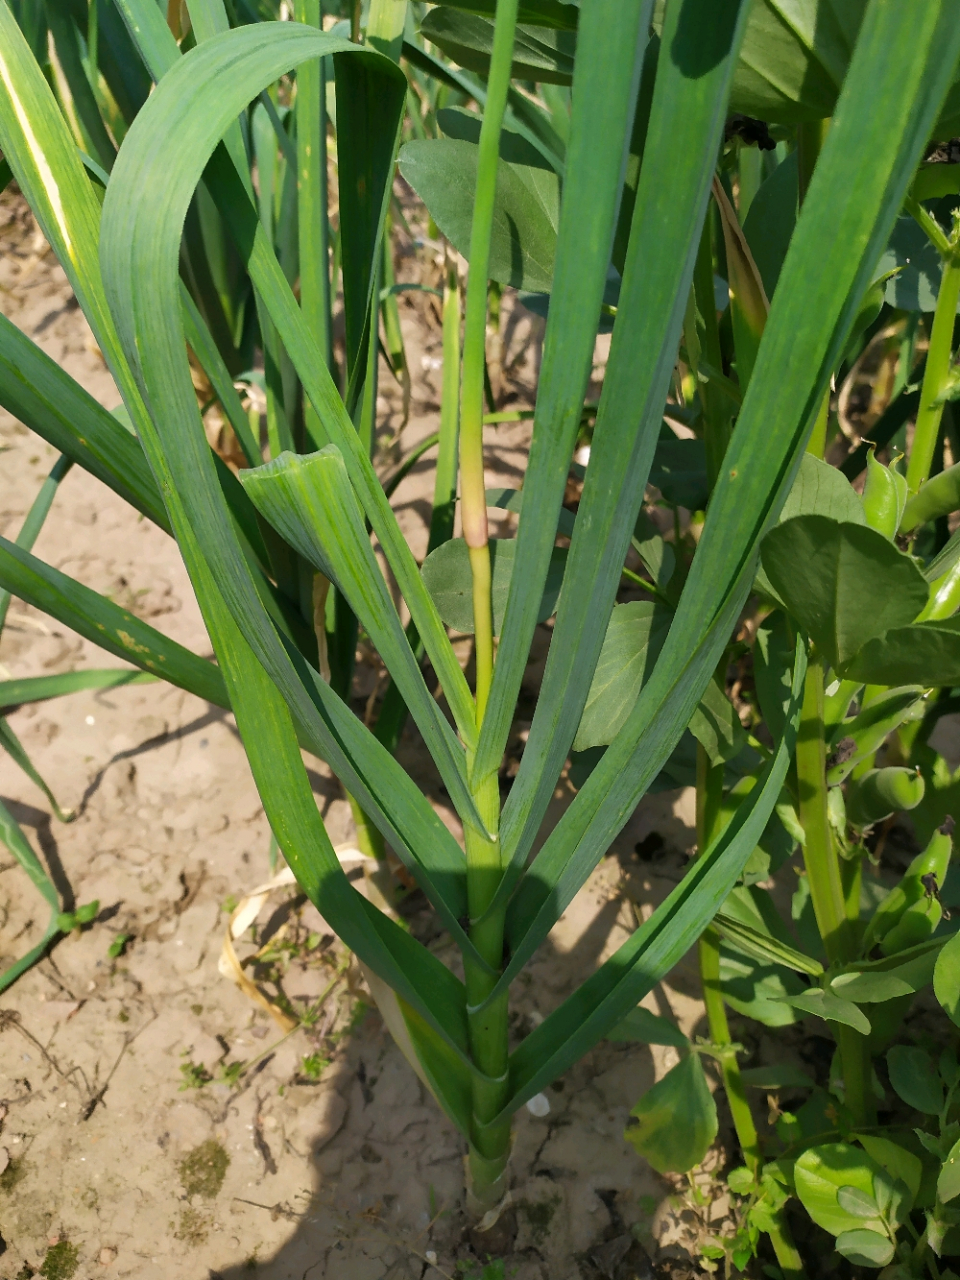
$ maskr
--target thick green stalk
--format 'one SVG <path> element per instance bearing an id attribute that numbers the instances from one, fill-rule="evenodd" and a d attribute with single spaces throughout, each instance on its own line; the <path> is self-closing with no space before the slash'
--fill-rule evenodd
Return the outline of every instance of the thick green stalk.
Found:
<path id="1" fill-rule="evenodd" d="M 498 0 L 486 101 L 478 148 L 476 189 L 471 234 L 465 322 L 461 420 L 461 518 L 472 570 L 475 641 L 477 724 L 481 725 L 489 693 L 494 662 L 491 592 L 491 570 L 486 509 L 482 435 L 486 329 L 490 249 L 499 158 L 500 135 L 509 88 L 518 0 Z"/>
<path id="2" fill-rule="evenodd" d="M 509 88 L 518 0 L 498 0 L 487 95 L 478 149 L 477 178 L 470 246 L 462 368 L 460 435 L 461 518 L 472 574 L 476 673 L 476 721 L 481 727 L 489 693 L 494 663 L 491 581 L 483 458 L 483 406 L 490 247 L 499 158 L 500 135 Z M 472 780 L 471 791 L 487 831 L 465 828 L 470 936 L 488 967 L 482 971 L 468 961 L 465 967 L 470 1045 L 474 1065 L 470 1154 L 471 1192 L 479 1208 L 490 1209 L 503 1197 L 510 1146 L 510 1120 L 488 1127 L 507 1102 L 509 1090 L 507 1044 L 507 995 L 483 1007 L 497 981 L 503 962 L 504 911 L 488 912 L 502 875 L 500 841 L 487 834 L 499 832 L 500 808 L 498 779 L 495 771 Z M 472 774 L 473 759 L 469 759 L 468 776 Z"/>
<path id="3" fill-rule="evenodd" d="M 720 1049 L 729 1048 L 727 1053 L 718 1054 L 726 1094 L 739 1144 L 748 1168 L 756 1175 L 762 1156 L 759 1139 L 731 1038 L 720 982 L 720 937 L 712 927 L 704 932 L 697 945 L 702 989 L 711 1042 Z M 712 766 L 702 745 L 697 746 L 697 829 L 699 850 L 703 851 L 709 844 L 714 832 L 723 796 L 723 765 Z M 773 1216 L 773 1224 L 768 1234 L 785 1280 L 806 1280 L 801 1260 L 782 1210 Z"/>
<path id="4" fill-rule="evenodd" d="M 761 1157 L 759 1140 L 732 1043 L 720 982 L 720 937 L 713 928 L 708 928 L 701 937 L 698 945 L 701 979 L 711 1041 L 718 1048 L 727 1048 L 728 1052 L 719 1058 L 727 1098 L 741 1150 L 746 1164 L 755 1174 Z"/>
<path id="5" fill-rule="evenodd" d="M 853 959 L 856 949 L 855 931 L 848 913 L 847 900 L 839 860 L 828 822 L 824 725 L 824 687 L 822 662 L 814 649 L 809 658 L 796 752 L 800 820 L 805 832 L 804 859 L 815 916 L 831 964 L 841 964 Z M 869 1124 L 873 1111 L 870 1058 L 867 1039 L 851 1027 L 832 1023 L 840 1050 L 846 1100 L 857 1124 Z"/>
<path id="6" fill-rule="evenodd" d="M 947 385 L 951 364 L 953 334 L 960 294 L 960 250 L 952 237 L 950 253 L 943 257 L 943 271 L 932 328 L 913 441 L 907 471 L 908 491 L 914 494 L 929 476 L 944 407 L 939 398 Z"/>
<path id="7" fill-rule="evenodd" d="M 500 838 L 491 840 L 487 834 L 465 825 L 464 836 L 466 856 L 470 937 L 488 967 L 483 969 L 465 956 L 465 976 L 471 1054 L 474 1066 L 472 1081 L 472 1118 L 469 1151 L 471 1194 L 481 1212 L 496 1206 L 505 1194 L 505 1173 L 510 1151 L 510 1119 L 491 1124 L 504 1108 L 509 1096 L 508 1025 L 508 991 L 486 1004 L 502 969 L 505 909 L 488 912 L 502 876 Z M 473 791 L 474 802 L 488 830 L 498 829 L 500 804 L 497 774 L 490 774 Z"/>
<path id="8" fill-rule="evenodd" d="M 806 834 L 804 857 L 815 915 L 831 963 L 842 963 L 849 958 L 852 944 L 846 913 L 842 880 L 828 820 L 826 778 L 826 752 L 823 727 L 824 719 L 824 687 L 822 662 L 814 650 L 809 657 L 796 751 L 800 821 Z"/>

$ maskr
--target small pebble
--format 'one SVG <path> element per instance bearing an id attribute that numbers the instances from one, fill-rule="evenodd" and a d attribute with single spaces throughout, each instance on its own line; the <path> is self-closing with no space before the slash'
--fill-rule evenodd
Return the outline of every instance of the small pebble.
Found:
<path id="1" fill-rule="evenodd" d="M 433 1265 L 437 1264 L 438 1256 L 436 1252 L 432 1250 L 427 1250 L 424 1256 L 429 1264 Z"/>
<path id="2" fill-rule="evenodd" d="M 526 1106 L 529 1112 L 534 1116 L 538 1118 L 542 1118 L 548 1115 L 551 1109 L 549 1099 L 542 1092 L 535 1095 L 527 1101 Z"/>
<path id="3" fill-rule="evenodd" d="M 98 1254 L 98 1261 L 103 1266 L 109 1266 L 115 1261 L 118 1255 L 117 1249 L 112 1247 L 103 1247 Z"/>

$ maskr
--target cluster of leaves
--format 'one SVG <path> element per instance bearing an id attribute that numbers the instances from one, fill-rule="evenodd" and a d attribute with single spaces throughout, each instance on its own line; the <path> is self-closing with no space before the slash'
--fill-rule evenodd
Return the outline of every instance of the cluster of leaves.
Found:
<path id="1" fill-rule="evenodd" d="M 958 232 L 934 202 L 960 185 L 920 167 L 927 140 L 960 124 L 959 32 L 948 0 L 914 11 L 879 0 L 810 0 L 803 22 L 780 0 L 596 0 L 583 8 L 551 0 L 445 3 L 406 26 L 407 6 L 371 4 L 364 44 L 350 25 L 323 33 L 318 0 L 297 0 L 297 22 L 271 22 L 248 0 L 188 0 L 190 30 L 167 24 L 153 0 L 45 6 L 62 75 L 52 77 L 31 0 L 0 8 L 0 140 L 6 160 L 68 276 L 124 402 L 108 414 L 12 326 L 0 322 L 0 403 L 178 540 L 217 657 L 209 664 L 18 546 L 0 539 L 0 585 L 122 658 L 233 711 L 272 828 L 303 889 L 360 960 L 387 1026 L 469 1145 L 473 1192 L 490 1208 L 504 1193 L 512 1114 L 609 1032 L 676 1046 L 681 1060 L 638 1104 L 630 1139 L 658 1169 L 690 1169 L 716 1137 L 718 1119 L 701 1060 L 714 1057 L 727 1087 L 745 1162 L 730 1184 L 746 1200 L 740 1237 L 722 1247 L 739 1267 L 768 1234 L 784 1276 L 802 1273 L 782 1209 L 794 1193 L 850 1259 L 919 1272 L 949 1237 L 949 1200 L 928 1203 L 908 1161 L 863 1141 L 874 1111 L 871 1056 L 892 1044 L 912 997 L 931 983 L 951 1017 L 957 988 L 941 904 L 952 834 L 928 802 L 942 774 L 929 746 L 931 689 L 960 686 L 960 544 L 936 533 L 960 501 L 955 470 L 941 467 L 960 279 Z M 373 466 L 379 329 L 400 380 L 387 226 L 395 161 L 450 244 L 471 262 L 461 360 L 459 280 L 449 271 L 443 292 L 445 379 L 429 555 L 418 565 L 389 503 L 392 483 Z M 509 989 L 648 790 L 697 784 L 701 854 L 680 885 L 611 959 L 511 1052 L 507 1034 Z M 885 447 L 917 406 L 907 476 L 857 450 L 844 477 L 821 459 L 830 431 L 828 393 L 902 298 L 905 210 L 939 255 L 936 307 L 920 395 L 911 403 L 912 363 L 873 443 Z M 483 344 L 489 283 L 514 286 L 547 320 L 529 462 L 521 491 L 483 491 Z M 782 1127 L 780 1153 L 760 1152 L 724 1005 L 774 1026 L 819 1016 L 839 1039 L 838 1078 Z M 316 807 L 300 748 L 323 758 L 348 788 L 361 837 L 382 862 L 389 843 L 461 952 L 466 982 L 347 880 Z M 692 1045 L 636 1005 L 698 939 L 711 1040 Z M 930 841 L 881 907 L 860 917 L 871 830 L 909 808 Z M 518 776 L 501 811 L 496 783 L 537 625 L 553 617 L 549 658 Z M 463 851 L 393 753 L 411 715 L 466 832 Z M 392 677 L 372 731 L 350 706 L 360 629 Z M 238 477 L 209 444 L 187 349 L 205 375 L 246 467 Z M 950 1171 L 954 1140 L 949 1056 L 938 1131 L 916 1141 Z M 728 665 L 751 658 L 757 697 L 746 729 L 726 691 Z M 786 870 L 798 844 L 806 866 L 787 921 L 761 883 Z M 576 519 L 562 503 L 585 416 L 595 421 Z M 615 320 L 600 402 L 584 404 L 596 335 Z M 568 758 L 579 792 L 530 857 Z M 731 111 L 770 121 L 764 160 L 727 121 Z M 477 688 L 469 687 L 447 630 L 475 634 Z M 263 381 L 267 438 L 261 440 L 236 389 Z M 517 537 L 487 543 L 486 505 L 518 513 Z M 644 508 L 649 482 L 674 517 L 672 542 Z M 327 145 L 336 145 L 339 226 L 331 236 Z M 334 359 L 331 298 L 342 287 L 345 340 Z M 406 627 L 373 550 L 373 532 L 410 616 Z M 460 454 L 460 511 L 470 538 L 453 538 Z M 870 466 L 862 497 L 848 482 Z M 646 594 L 620 603 L 624 583 Z"/>

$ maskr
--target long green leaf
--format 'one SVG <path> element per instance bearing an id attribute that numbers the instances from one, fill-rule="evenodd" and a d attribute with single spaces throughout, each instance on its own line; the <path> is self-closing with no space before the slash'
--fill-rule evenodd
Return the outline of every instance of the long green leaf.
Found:
<path id="1" fill-rule="evenodd" d="M 353 382 L 356 363 L 365 356 L 371 323 L 376 324 L 379 312 L 378 301 L 373 295 L 379 249 L 393 175 L 398 135 L 398 101 L 386 82 L 382 67 L 363 58 L 336 56 L 334 60 L 337 110 L 337 139 L 341 257 L 347 372 Z"/>
<path id="2" fill-rule="evenodd" d="M 6 717 L 0 715 L 0 744 L 25 774 L 45 795 L 59 821 L 68 822 L 71 816 L 62 810 L 51 789 L 39 773 L 9 723 Z"/>
<path id="3" fill-rule="evenodd" d="M 5 316 L 0 315 L 0 404 L 32 430 L 107 485 L 162 528 L 169 532 L 168 520 L 158 489 L 136 438 Z"/>
<path id="4" fill-rule="evenodd" d="M 0 682 L 0 710 L 62 696 L 81 690 L 114 688 L 125 685 L 151 682 L 158 678 L 151 673 L 121 668 L 81 670 L 46 676 L 16 678 Z"/>
<path id="5" fill-rule="evenodd" d="M 148 441 L 154 439 L 152 424 L 120 347 L 102 289 L 97 241 L 100 211 L 50 91 L 5 7 L 0 6 L 0 83 L 0 137 L 6 154 L 14 159 L 19 182 L 67 272 L 139 430 Z M 428 892 L 454 936 L 468 952 L 470 945 L 458 923 L 466 905 L 462 852 L 432 808 L 396 762 L 327 687 L 317 691 L 301 654 L 295 651 L 294 698 L 315 697 L 296 727 L 302 744 L 332 764 L 354 794 L 358 795 Z M 216 651 L 227 652 L 232 620 L 224 614 L 213 579 L 185 517 L 161 453 L 155 451 L 151 458 L 170 503 L 172 520 Z M 66 600 L 56 576 L 52 587 L 41 578 L 35 603 L 70 606 L 65 621 L 83 634 L 83 626 L 91 625 L 90 639 L 103 644 L 103 636 L 88 611 L 105 603 L 77 583 L 77 601 Z M 374 779 L 383 784 L 390 801 L 378 802 L 370 790 Z M 171 287 L 176 293 L 175 311 L 179 315 L 179 288 L 174 271 Z M 209 448 L 204 451 L 204 466 L 214 467 Z M 24 119 L 33 121 L 33 130 L 26 134 L 21 126 Z M 411 850 L 421 849 L 430 873 Z M 113 622 L 132 635 L 123 617 Z M 225 705 L 222 685 L 213 700 Z M 198 414 L 193 392 L 189 413 Z M 122 648 L 119 655 L 136 660 L 135 655 Z M 22 567 L 13 562 L 22 588 Z M 72 193 L 68 202 L 61 197 L 64 188 Z M 268 623 L 274 645 L 277 637 Z"/>
<path id="6" fill-rule="evenodd" d="M 0 802 L 0 839 L 8 847 L 40 893 L 55 912 L 59 912 L 60 908 L 59 900 L 55 886 L 15 820 L 5 805 Z"/>
<path id="7" fill-rule="evenodd" d="M 462 819 L 483 826 L 467 787 L 463 751 L 426 684 L 379 568 L 339 451 L 333 445 L 305 458 L 286 453 L 263 467 L 241 473 L 241 482 L 260 512 L 306 560 L 336 583 L 374 642 L 419 727 Z"/>
<path id="8" fill-rule="evenodd" d="M 693 865 L 685 877 L 652 915 L 600 969 L 521 1043 L 510 1059 L 511 1097 L 503 1112 L 508 1115 L 575 1062 L 629 1013 L 649 990 L 667 974 L 692 945 L 732 889 L 774 809 L 794 749 L 806 668 L 806 654 L 802 643 L 797 643 L 791 697 L 784 733 L 758 784 L 737 810 L 730 824 Z"/>
<path id="9" fill-rule="evenodd" d="M 609 617 L 659 435 L 663 405 L 674 363 L 724 120 L 730 80 L 749 5 L 733 1 L 718 8 L 711 0 L 689 0 L 669 10 L 658 64 L 648 136 L 638 187 L 618 312 L 584 488 L 569 555 L 566 580 L 540 696 L 523 759 L 503 815 L 503 844 L 515 875 L 524 862 L 581 719 L 606 629 L 596 623 Z M 552 498 L 559 507 L 563 490 L 554 477 Z M 569 453 L 552 464 L 555 475 L 568 464 Z M 525 496 L 519 536 L 529 515 Z"/>
<path id="10" fill-rule="evenodd" d="M 0 46 L 9 50 L 10 64 L 4 85 L 14 92 L 5 102 L 0 97 L 0 131 L 7 153 L 16 156 L 18 177 L 72 281 L 144 440 L 155 442 L 153 427 L 119 345 L 100 282 L 97 237 L 99 213 L 54 103 L 14 25 L 5 31 L 5 11 L 0 7 Z M 398 765 L 354 715 L 318 678 L 295 649 L 287 655 L 267 622 L 272 651 L 279 660 L 290 699 L 298 706 L 297 731 L 302 745 L 328 761 L 377 822 L 419 880 L 463 949 L 473 950 L 458 922 L 466 907 L 462 852 L 430 805 Z M 181 507 L 162 454 L 154 448 L 151 458 L 170 501 L 172 518 L 216 651 L 230 658 L 229 639 L 234 625 L 219 604 L 219 594 Z M 177 50 L 162 20 L 147 43 L 153 73 L 159 76 L 178 59 Z M 42 139 L 24 136 L 13 101 L 29 101 L 32 121 L 42 122 Z M 138 9 L 146 30 L 151 22 L 150 6 L 124 0 L 125 10 Z M 59 197 L 62 186 L 68 186 L 73 196 L 68 205 Z M 194 396 L 185 421 L 198 413 Z M 209 448 L 201 466 L 212 467 Z M 178 290 L 175 269 L 169 287 Z M 382 785 L 386 800 L 373 795 Z"/>
<path id="11" fill-rule="evenodd" d="M 707 679 L 752 581 L 759 539 L 774 522 L 798 467 L 804 442 L 874 264 L 901 203 L 960 50 L 960 30 L 951 26 L 946 3 L 925 11 L 922 26 L 889 0 L 876 0 L 865 20 L 834 124 L 817 167 L 771 309 L 758 361 L 711 505 L 692 570 L 661 657 L 630 718 L 548 840 L 527 874 L 534 906 L 546 911 L 537 927 L 542 930 L 550 915 L 542 905 L 552 893 L 558 904 L 569 901 L 578 882 L 568 864 L 575 860 L 584 878 L 634 808 L 646 784 L 653 729 L 673 712 L 676 737 L 685 723 L 691 682 Z M 855 189 L 859 198 L 842 203 L 839 220 L 835 192 Z M 514 927 L 523 933 L 531 913 L 518 911 Z M 508 803 L 517 793 L 523 766 Z M 910 58 L 899 56 L 909 42 Z"/>
<path id="12" fill-rule="evenodd" d="M 153 79 L 158 83 L 164 73 L 179 59 L 179 50 L 175 39 L 165 21 L 158 5 L 151 0 L 113 0 L 127 27 L 133 43 L 140 53 Z"/>
<path id="13" fill-rule="evenodd" d="M 119 606 L 4 539 L 0 537 L 0 585 L 14 595 L 55 618 L 105 650 L 221 707 L 229 707 L 220 673 L 213 664 L 195 655 Z"/>
<path id="14" fill-rule="evenodd" d="M 334 852 L 318 809 L 303 765 L 292 718 L 285 701 L 263 669 L 219 599 L 213 605 L 230 696 L 247 754 L 271 827 L 301 886 L 349 947 L 405 1000 L 421 1013 L 457 1055 L 466 1059 L 466 1006 L 463 986 L 450 970 L 391 919 L 370 904 L 350 885 Z"/>
<path id="15" fill-rule="evenodd" d="M 71 104 L 80 130 L 88 148 L 108 172 L 116 159 L 116 149 L 106 130 L 94 93 L 83 64 L 77 28 L 63 0 L 46 0 L 47 17 L 56 50 L 57 59 L 72 100 Z"/>
<path id="16" fill-rule="evenodd" d="M 153 427 L 119 343 L 101 286 L 98 248 L 99 212 L 51 95 L 6 6 L 0 6 L 0 136 L 5 154 L 12 159 L 17 178 L 73 284 L 143 440 L 154 441 Z M 264 678 L 262 670 L 249 654 L 225 608 L 183 511 L 162 454 L 155 450 L 150 454 L 169 502 L 171 517 L 217 653 L 236 675 L 236 687 L 253 692 Z M 451 869 L 444 888 L 464 900 L 461 853 L 427 802 L 414 787 L 415 803 L 400 784 L 392 787 L 393 808 L 402 814 L 397 824 L 402 832 L 412 811 L 420 845 L 432 854 L 460 857 L 460 875 Z M 312 726 L 298 725 L 298 732 L 310 749 L 324 756 L 323 737 L 334 746 L 344 741 L 355 748 L 359 735 L 370 734 L 342 704 L 331 707 L 329 721 L 323 722 L 316 707 Z M 159 31 L 153 27 L 152 53 L 170 58 L 170 36 L 161 20 Z M 368 751 L 369 771 L 383 777 L 391 764 L 406 779 L 387 752 L 385 761 Z M 175 255 L 169 288 L 174 301 L 170 315 L 180 315 Z M 363 955 L 363 934 L 373 946 L 379 922 L 368 923 L 357 941 L 358 954 Z M 392 961 L 381 976 L 395 985 L 401 979 Z M 382 967 L 382 949 L 370 959 L 371 967 Z M 422 1013 L 436 1024 L 438 1018 L 421 1002 Z M 207 449 L 203 466 L 214 467 Z M 428 984 L 425 1000 L 429 1006 L 433 990 Z M 149 23 L 150 7 L 139 5 Z M 327 758 L 337 759 L 337 749 L 326 752 Z M 327 726 L 317 737 L 317 721 Z M 398 851 L 403 849 L 402 836 L 397 834 Z M 417 945 L 408 939 L 393 945 Z M 25 119 L 32 123 L 29 132 L 23 129 Z M 197 413 L 194 396 L 190 413 Z M 352 786 L 351 773 L 342 774 Z"/>
<path id="17" fill-rule="evenodd" d="M 177 296 L 177 239 L 184 209 L 200 168 L 171 181 L 184 162 L 203 164 L 204 147 L 178 148 L 162 158 L 147 127 L 155 115 L 159 137 L 170 142 L 164 111 L 184 105 L 184 85 L 204 89 L 210 99 L 187 111 L 191 121 L 207 130 L 207 154 L 244 99 L 297 60 L 344 48 L 361 56 L 373 56 L 354 46 L 290 24 L 234 32 L 205 42 L 169 72 L 136 123 L 146 153 L 138 156 L 133 129 L 124 148 L 125 161 L 114 175 L 105 210 L 102 242 L 111 270 L 117 316 L 128 325 L 129 350 L 139 369 L 139 342 L 132 330 L 141 323 L 159 327 L 149 338 L 144 386 L 164 367 L 150 394 L 155 417 L 178 436 L 171 455 L 162 450 L 154 422 L 144 416 L 139 426 L 150 460 L 178 499 L 170 511 L 223 670 L 240 662 L 232 677 L 237 688 L 264 679 L 258 663 L 263 661 L 292 711 L 299 739 L 329 761 L 385 833 L 412 860 L 416 875 L 441 911 L 445 893 L 463 899 L 463 856 L 428 804 L 394 761 L 294 649 L 284 649 L 258 603 L 215 488 L 208 451 L 193 449 L 203 439 L 180 338 L 176 334 L 178 306 L 162 301 Z M 158 249 L 155 268 L 144 257 L 130 273 L 125 271 L 131 231 L 142 232 L 155 211 L 158 192 L 165 207 L 156 228 L 163 234 L 148 236 L 150 255 Z M 439 883 L 425 868 L 427 861 L 440 863 L 452 847 L 461 863 Z M 144 270 L 151 277 L 148 306 L 131 314 L 128 289 L 145 284 Z M 250 657 L 232 619 L 222 604 L 225 597 L 243 620 L 246 634 L 257 646 L 257 662 Z M 223 94 L 242 83 L 243 58 L 260 67 L 232 105 Z M 365 956 L 357 950 L 392 985 L 398 985 L 395 971 L 383 968 L 382 952 Z M 191 501 L 191 517 L 203 534 L 205 556 L 200 555 L 196 534 L 179 501 L 183 495 Z M 280 297 L 292 307 L 295 332 L 300 318 L 281 274 Z M 171 213 L 165 202 L 176 187 L 180 213 Z M 467 951 L 471 949 L 454 917 L 451 930 Z M 343 420 L 343 406 L 330 385 L 331 401 Z M 220 71 L 220 78 L 193 74 L 210 66 Z M 268 245 L 261 250 L 275 271 L 279 270 Z M 379 801 L 370 788 L 374 779 L 387 798 Z M 316 349 L 301 329 L 301 341 L 308 351 Z M 357 440 L 348 420 L 342 436 Z M 210 129 L 211 119 L 225 106 L 221 119 Z M 391 783 L 383 782 L 391 766 L 396 772 Z M 145 159 L 152 177 L 137 169 Z"/>
<path id="18" fill-rule="evenodd" d="M 31 950 L 0 974 L 0 993 L 5 990 L 43 955 L 50 943 L 60 932 L 57 921 L 60 911 L 60 903 L 55 886 L 27 840 L 21 828 L 5 805 L 0 801 L 0 840 L 9 850 L 51 908 L 50 920 L 42 938 Z"/>
<path id="19" fill-rule="evenodd" d="M 16 544 L 26 550 L 31 550 L 50 510 L 60 484 L 72 465 L 72 460 L 65 455 L 61 454 L 33 502 L 16 538 Z M 0 589 L 0 633 L 4 626 L 11 599 L 10 593 Z"/>
<path id="20" fill-rule="evenodd" d="M 429 656 L 442 683 L 462 737 L 469 743 L 475 735 L 473 706 L 463 674 L 447 641 L 445 630 L 421 580 L 418 569 L 358 435 L 353 426 L 317 348 L 316 339 L 309 331 L 252 209 L 231 187 L 234 177 L 218 152 L 209 166 L 227 218 L 246 255 L 251 274 L 280 333 L 298 373 L 331 441 L 340 448 L 353 484 L 380 542 L 420 633 Z M 285 57 L 303 58 L 313 42 L 322 41 L 321 52 L 334 50 L 372 57 L 355 46 L 290 24 L 283 24 L 283 40 L 300 47 Z M 233 49 L 221 40 L 217 49 L 213 40 L 191 56 L 206 54 L 225 62 L 231 51 L 242 66 L 236 39 L 247 32 L 233 32 Z M 251 64 L 269 54 L 280 67 L 282 59 L 260 33 L 259 42 L 245 54 Z M 202 77 L 186 76 L 211 99 L 211 110 L 226 107 L 222 91 L 211 92 L 211 84 Z M 164 98 L 165 110 L 179 116 L 183 109 L 183 95 L 175 99 L 172 93 Z M 169 141 L 180 125 L 158 120 L 153 126 Z M 397 74 L 395 65 L 380 59 L 390 70 L 388 78 Z M 275 27 L 271 33 L 272 44 L 281 43 Z M 257 75 L 250 83 L 259 83 L 265 75 Z M 204 130 L 211 140 L 216 128 Z M 236 86 L 237 77 L 230 78 L 230 87 Z M 185 186 L 194 179 L 184 174 Z"/>
<path id="21" fill-rule="evenodd" d="M 125 27 L 123 21 L 112 0 L 96 0 L 98 27 L 98 62 L 112 95 L 127 125 L 132 121 L 149 94 L 151 82 Z"/>
<path id="22" fill-rule="evenodd" d="M 553 283 L 529 461 L 524 480 L 524 504 L 518 531 L 515 565 L 495 671 L 474 769 L 480 778 L 500 766 L 539 613 L 539 593 L 527 588 L 546 579 L 571 458 L 580 421 L 615 228 L 620 189 L 632 121 L 638 53 L 647 31 L 651 6 L 641 0 L 595 0 L 584 12 L 579 36 L 576 74 L 591 86 L 589 92 L 574 93 Z"/>

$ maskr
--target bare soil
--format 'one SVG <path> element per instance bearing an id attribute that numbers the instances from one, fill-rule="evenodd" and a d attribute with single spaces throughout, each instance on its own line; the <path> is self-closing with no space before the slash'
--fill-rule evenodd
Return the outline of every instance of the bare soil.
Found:
<path id="1" fill-rule="evenodd" d="M 728 1220 L 726 1201 L 696 1211 L 638 1158 L 623 1136 L 630 1106 L 672 1064 L 674 1051 L 605 1042 L 547 1091 L 549 1114 L 517 1116 L 512 1205 L 486 1236 L 467 1230 L 462 1213 L 464 1146 L 394 1046 L 355 969 L 314 909 L 293 889 L 275 893 L 238 952 L 271 949 L 251 971 L 309 1022 L 286 1036 L 269 1014 L 217 970 L 222 940 L 232 902 L 268 877 L 269 830 L 231 715 L 158 682 L 20 707 L 9 720 L 62 805 L 77 812 L 68 826 L 52 820 L 45 796 L 4 756 L 0 756 L 0 793 L 54 877 L 66 908 L 99 899 L 96 921 L 60 943 L 0 999 L 0 1277 L 92 1277 L 355 1280 L 462 1275 L 492 1255 L 515 1280 L 694 1276 L 684 1245 Z M 560 1003 L 617 946 L 678 880 L 693 841 L 691 794 L 672 793 L 645 800 L 516 987 L 515 1030 L 519 1036 Z M 34 552 L 203 655 L 211 652 L 176 544 L 90 476 L 76 468 L 66 477 Z M 107 407 L 120 401 L 67 284 L 21 201 L 8 194 L 0 204 L 0 307 Z M 14 600 L 0 651 L 4 671 L 20 676 L 118 665 L 63 625 Z M 406 293 L 400 306 L 413 378 L 412 418 L 384 469 L 438 424 L 440 334 L 430 298 Z M 56 453 L 10 416 L 0 412 L 0 534 L 13 537 Z M 4 967 L 42 934 L 47 909 L 13 860 L 0 849 L 0 965 Z M 506 306 L 502 403 L 528 403 L 536 370 L 538 320 Z M 646 1000 L 690 1032 L 703 1030 L 693 971 L 684 964 Z M 433 471 L 429 453 L 397 491 L 396 505 L 416 551 L 422 555 Z M 528 430 L 517 423 L 488 430 L 489 485 L 518 483 Z M 310 759 L 310 775 L 334 844 L 349 844 L 353 834 L 348 805 L 325 764 Z M 452 829 L 458 828 L 415 735 L 407 733 L 400 754 Z M 380 411 L 384 437 L 400 424 L 400 391 L 383 366 Z M 634 849 L 654 830 L 663 840 L 652 861 Z M 407 908 L 415 933 L 430 930 L 413 896 Z M 371 667 L 358 691 L 360 709 L 377 676 Z M 562 783 L 555 801 L 557 813 L 571 793 Z"/>

